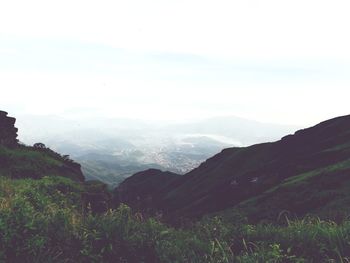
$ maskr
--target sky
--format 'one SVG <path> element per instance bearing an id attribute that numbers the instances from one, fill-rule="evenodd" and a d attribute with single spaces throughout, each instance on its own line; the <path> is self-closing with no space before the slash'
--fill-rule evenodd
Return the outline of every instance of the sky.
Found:
<path id="1" fill-rule="evenodd" d="M 134 118 L 146 120 L 179 120 L 231 115 L 272 123 L 310 125 L 335 116 L 349 114 L 350 80 L 350 66 L 349 1 L 297 0 L 248 0 L 242 1 L 206 0 L 136 0 L 120 1 L 64 0 L 58 1 L 40 0 L 24 1 L 0 1 L 0 107 L 13 115 L 22 113 L 43 115 L 52 114 L 77 118 L 96 116 Z"/>

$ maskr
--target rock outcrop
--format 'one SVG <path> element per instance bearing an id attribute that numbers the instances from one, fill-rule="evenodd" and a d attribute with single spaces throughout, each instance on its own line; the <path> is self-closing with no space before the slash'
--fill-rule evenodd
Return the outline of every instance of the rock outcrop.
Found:
<path id="1" fill-rule="evenodd" d="M 0 111 L 0 145 L 5 145 L 3 146 L 11 147 L 16 146 L 18 142 L 17 137 L 17 133 L 18 129 L 14 126 L 16 121 L 16 119 L 11 117 L 7 117 L 8 113 L 4 111 Z"/>

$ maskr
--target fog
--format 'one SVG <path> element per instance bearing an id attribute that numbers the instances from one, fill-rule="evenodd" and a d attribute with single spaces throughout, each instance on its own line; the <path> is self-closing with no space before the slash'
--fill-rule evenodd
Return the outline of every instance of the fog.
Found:
<path id="1" fill-rule="evenodd" d="M 348 1 L 301 1 L 283 2 L 274 0 L 262 1 L 255 0 L 247 1 L 165 1 L 151 0 L 146 2 L 138 0 L 128 1 L 62 1 L 55 3 L 40 0 L 30 1 L 7 1 L 0 4 L 0 71 L 1 107 L 15 114 L 57 115 L 66 118 L 102 117 L 179 121 L 221 116 L 235 116 L 265 122 L 306 126 L 339 115 L 347 115 L 350 78 L 350 39 L 347 33 L 350 22 Z"/>
<path id="2" fill-rule="evenodd" d="M 127 174 L 151 166 L 183 173 L 224 148 L 276 140 L 298 128 L 310 126 L 327 119 L 349 113 L 348 100 L 350 96 L 350 39 L 347 33 L 350 22 L 348 1 L 288 1 L 198 1 L 142 0 L 122 1 L 61 1 L 56 3 L 40 0 L 29 1 L 7 1 L 0 4 L 0 109 L 16 117 L 20 140 L 28 145 L 39 141 L 58 151 L 69 154 L 83 163 L 86 173 L 94 176 L 105 173 L 105 179 L 111 174 Z M 103 165 L 103 170 L 91 171 Z M 93 161 L 100 162 L 88 167 Z"/>

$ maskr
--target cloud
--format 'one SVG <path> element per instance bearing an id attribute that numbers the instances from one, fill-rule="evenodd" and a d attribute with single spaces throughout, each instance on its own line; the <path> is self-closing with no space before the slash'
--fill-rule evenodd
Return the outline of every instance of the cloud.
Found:
<path id="1" fill-rule="evenodd" d="M 57 2 L 39 0 L 27 1 L 13 1 L 1 2 L 0 11 L 0 32 L 6 34 L 33 37 L 69 39 L 108 45 L 115 47 L 148 51 L 160 51 L 230 57 L 270 58 L 275 57 L 336 57 L 340 58 L 349 57 L 348 47 L 350 42 L 347 32 L 347 26 L 350 22 L 348 12 L 350 5 L 349 1 L 335 0 L 331 2 L 323 0 L 303 0 L 288 1 L 268 0 L 228 1 L 224 0 L 208 1 L 186 0 L 188 1 L 156 0 L 144 1 L 140 0 L 118 1 L 69 1 L 65 0 Z"/>
<path id="2" fill-rule="evenodd" d="M 350 39 L 347 33 L 350 22 L 348 1 L 299 0 L 291 1 L 270 0 L 224 1 L 171 0 L 87 1 L 45 1 L 41 0 L 25 1 L 14 0 L 0 2 L 0 85 L 2 89 L 1 105 L 36 114 L 64 114 L 75 108 L 76 116 L 93 108 L 101 114 L 122 117 L 150 119 L 178 119 L 220 115 L 237 115 L 270 122 L 308 124 L 338 115 L 347 114 L 348 87 L 350 83 Z"/>

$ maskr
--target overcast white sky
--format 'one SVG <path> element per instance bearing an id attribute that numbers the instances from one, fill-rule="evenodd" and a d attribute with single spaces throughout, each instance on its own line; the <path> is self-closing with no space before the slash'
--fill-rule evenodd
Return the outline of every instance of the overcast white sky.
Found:
<path id="1" fill-rule="evenodd" d="M 100 115 L 146 119 L 161 119 L 174 120 L 222 115 L 233 115 L 268 122 L 308 125 L 339 115 L 349 114 L 350 82 L 350 15 L 350 1 L 326 0 L 254 0 L 234 1 L 161 0 L 95 1 L 83 0 L 37 1 L 0 1 L 0 107 L 12 113 L 57 114 L 62 115 L 71 114 L 77 117 L 89 115 Z"/>

